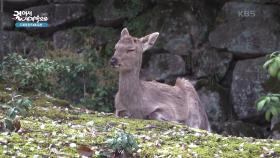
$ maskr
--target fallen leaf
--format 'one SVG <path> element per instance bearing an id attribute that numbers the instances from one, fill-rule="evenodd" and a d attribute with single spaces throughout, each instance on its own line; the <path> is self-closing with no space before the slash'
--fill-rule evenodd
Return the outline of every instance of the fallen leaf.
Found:
<path id="1" fill-rule="evenodd" d="M 79 145 L 77 151 L 78 149 L 78 151 L 81 156 L 85 156 L 90 157 L 93 155 L 93 150 L 89 147 L 86 145 Z"/>
<path id="2" fill-rule="evenodd" d="M 19 131 L 19 130 L 21 127 L 20 121 L 17 119 L 16 118 L 13 122 L 13 125 L 15 129 L 15 132 Z"/>

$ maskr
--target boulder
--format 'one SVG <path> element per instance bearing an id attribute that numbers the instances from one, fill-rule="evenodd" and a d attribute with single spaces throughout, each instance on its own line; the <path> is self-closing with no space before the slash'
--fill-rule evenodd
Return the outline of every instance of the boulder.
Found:
<path id="1" fill-rule="evenodd" d="M 274 117 L 273 117 L 271 121 L 271 128 L 270 126 L 271 131 L 270 138 L 275 139 L 280 139 L 280 117 L 279 115 Z"/>
<path id="2" fill-rule="evenodd" d="M 46 42 L 40 39 L 36 39 L 31 37 L 26 34 L 21 32 L 9 31 L 0 31 L 0 41 L 3 41 L 1 42 L 0 43 L 0 54 L 1 58 L 6 55 L 10 53 L 20 53 L 26 56 L 38 56 L 38 57 L 42 56 L 45 50 Z"/>
<path id="3" fill-rule="evenodd" d="M 191 56 L 192 60 L 190 64 L 188 60 L 187 63 L 188 64 L 192 66 L 192 71 L 193 75 L 197 78 L 210 78 L 208 77 L 213 78 L 218 81 L 221 81 L 225 76 L 229 68 L 230 64 L 233 59 L 233 57 L 231 53 L 225 51 L 221 51 L 217 49 L 207 46 L 196 52 L 194 51 Z"/>
<path id="4" fill-rule="evenodd" d="M 158 54 L 151 54 L 150 59 L 146 60 L 147 59 L 142 59 L 148 64 L 144 64 L 142 67 L 140 77 L 144 80 L 165 80 L 170 77 L 179 75 L 183 75 L 185 72 L 185 63 L 181 56 L 165 53 L 160 53 Z"/>
<path id="5" fill-rule="evenodd" d="M 266 4 L 280 4 L 280 1 L 278 0 L 250 0 L 251 3 Z M 248 0 L 236 0 L 234 1 L 247 2 L 248 4 Z"/>
<path id="6" fill-rule="evenodd" d="M 222 18 L 224 22 L 218 26 L 210 33 L 209 38 L 210 45 L 214 47 L 221 49 L 225 49 L 232 52 L 235 56 L 243 58 L 254 57 L 268 54 L 280 49 L 280 35 L 279 31 L 280 23 L 278 19 L 280 13 L 279 11 L 280 7 L 271 5 L 263 5 L 251 3 L 233 2 L 229 2 L 224 5 L 222 12 Z"/>
<path id="7" fill-rule="evenodd" d="M 3 56 L 13 52 L 18 52 L 26 54 L 26 53 L 30 51 L 30 43 L 31 37 L 27 36 L 25 33 L 10 31 L 0 31 L 0 53 L 2 58 Z"/>
<path id="8" fill-rule="evenodd" d="M 42 4 L 43 3 L 45 3 L 45 0 L 4 0 L 4 2 L 3 7 L 4 11 L 8 12 L 12 12 L 16 10 L 19 11 L 24 9 L 30 7 Z"/>
<path id="9" fill-rule="evenodd" d="M 256 100 L 267 93 L 266 89 L 265 91 L 265 86 L 266 82 L 269 78 L 269 77 L 268 73 L 264 70 L 262 66 L 265 62 L 265 58 L 263 57 L 261 58 L 251 59 L 238 61 L 235 66 L 233 73 L 233 75 L 231 87 L 231 91 L 232 103 L 234 107 L 235 112 L 237 115 L 239 119 L 251 119 L 255 117 L 261 119 L 261 113 L 257 112 L 256 107 Z"/>
<path id="10" fill-rule="evenodd" d="M 119 36 L 119 32 L 112 28 L 92 27 L 75 27 L 70 29 L 62 31 L 55 32 L 53 35 L 53 45 L 55 49 L 68 49 L 77 53 L 80 53 L 86 50 L 94 48 L 97 49 L 103 48 L 108 50 L 105 51 L 111 51 L 106 53 L 113 53 L 113 47 L 115 44 Z"/>
<path id="11" fill-rule="evenodd" d="M 211 14 L 208 14 L 205 8 L 192 8 L 195 6 L 188 2 L 175 1 L 169 5 L 165 5 L 160 3 L 153 8 L 148 10 L 144 13 L 137 17 L 133 19 L 128 21 L 125 25 L 131 32 L 131 34 L 139 37 L 153 32 L 159 32 L 160 34 L 157 42 L 156 43 L 155 47 L 159 48 L 164 49 L 173 54 L 183 55 L 187 55 L 195 48 L 199 45 L 207 40 L 208 26 L 209 22 L 211 18 Z M 199 0 L 195 3 L 201 3 Z"/>
<path id="12" fill-rule="evenodd" d="M 206 4 L 214 5 L 217 6 L 221 6 L 227 1 L 229 0 L 205 0 Z"/>
<path id="13" fill-rule="evenodd" d="M 47 0 L 48 3 L 63 3 L 61 4 L 68 3 L 85 3 L 88 1 L 86 0 Z"/>
<path id="14" fill-rule="evenodd" d="M 198 94 L 200 98 L 201 102 L 201 103 L 204 107 L 207 113 L 209 121 L 212 122 L 219 122 L 226 119 L 226 113 L 224 108 L 225 108 L 222 101 L 221 95 L 219 92 L 215 91 L 213 91 L 204 87 L 202 87 L 202 88 L 198 90 Z"/>
<path id="15" fill-rule="evenodd" d="M 277 16 L 280 14 L 278 10 L 279 10 L 280 7 L 275 5 L 264 5 L 252 3 L 242 2 L 227 2 L 223 7 L 221 13 L 220 13 L 222 17 L 225 21 L 229 22 L 230 21 L 246 21 L 250 22 L 257 21 L 262 21 L 264 22 L 265 20 L 269 22 L 277 22 Z"/>
<path id="16" fill-rule="evenodd" d="M 184 34 L 186 35 L 180 35 L 171 39 L 172 40 L 168 41 L 164 47 L 164 49 L 168 50 L 171 54 L 172 53 L 180 55 L 186 55 L 191 53 L 193 45 L 192 43 L 192 39 L 190 35 L 188 34 Z"/>
<path id="17" fill-rule="evenodd" d="M 3 0 L 6 2 L 14 4 L 21 4 L 30 3 L 34 3 L 39 1 L 41 0 Z"/>
<path id="18" fill-rule="evenodd" d="M 121 26 L 126 19 L 129 19 L 134 17 L 144 10 L 145 2 L 140 0 L 128 1 L 108 0 L 102 0 L 100 4 L 96 7 L 94 9 L 94 16 L 96 23 L 96 25 L 106 27 L 117 27 Z"/>
<path id="19" fill-rule="evenodd" d="M 0 14 L 0 29 L 6 30 L 10 30 L 14 29 L 14 21 L 12 19 L 12 15 L 8 13 L 3 12 L 5 13 Z"/>
<path id="20" fill-rule="evenodd" d="M 87 8 L 85 4 L 51 4 L 47 5 L 44 5 L 33 7 L 24 10 L 32 11 L 33 16 L 34 15 L 47 16 L 49 20 L 48 21 L 48 28 L 43 29 L 41 28 L 33 28 L 29 30 L 38 30 L 43 32 L 46 31 L 53 31 L 58 29 L 59 28 L 68 26 L 75 23 L 79 21 L 80 22 L 85 19 L 87 18 L 88 13 Z"/>
<path id="21" fill-rule="evenodd" d="M 225 122 L 224 121 L 222 129 L 223 128 L 221 133 L 224 135 L 228 136 L 229 135 L 241 137 L 249 137 L 260 138 L 264 138 L 268 135 L 267 134 L 264 129 L 254 124 L 242 122 L 243 121 L 228 121 L 230 122 Z"/>

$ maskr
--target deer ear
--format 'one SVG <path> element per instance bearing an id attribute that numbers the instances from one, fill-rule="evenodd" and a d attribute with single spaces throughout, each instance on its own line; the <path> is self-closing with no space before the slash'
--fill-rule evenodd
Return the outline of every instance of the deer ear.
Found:
<path id="1" fill-rule="evenodd" d="M 128 36 L 129 36 L 129 32 L 128 32 L 127 28 L 123 28 L 123 30 L 121 32 L 121 37 Z"/>
<path id="2" fill-rule="evenodd" d="M 159 33 L 157 32 L 150 34 L 144 37 L 140 38 L 140 40 L 143 44 L 143 51 L 145 51 L 151 48 L 155 43 L 159 35 Z"/>

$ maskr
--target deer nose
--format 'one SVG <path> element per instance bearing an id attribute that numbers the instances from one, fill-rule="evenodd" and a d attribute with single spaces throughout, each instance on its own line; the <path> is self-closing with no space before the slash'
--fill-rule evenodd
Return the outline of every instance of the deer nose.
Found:
<path id="1" fill-rule="evenodd" d="M 113 66 L 115 66 L 118 62 L 117 58 L 113 57 L 112 57 L 110 61 L 110 64 Z"/>

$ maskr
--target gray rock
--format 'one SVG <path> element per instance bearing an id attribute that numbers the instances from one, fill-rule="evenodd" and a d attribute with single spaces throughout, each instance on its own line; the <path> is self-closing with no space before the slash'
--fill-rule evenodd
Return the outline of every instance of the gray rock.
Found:
<path id="1" fill-rule="evenodd" d="M 222 130 L 222 134 L 227 136 L 228 135 L 243 137 L 249 137 L 260 138 L 264 138 L 266 137 L 266 133 L 265 133 L 264 129 L 256 125 L 250 123 L 246 123 L 241 121 L 233 121 L 231 122 L 225 122 L 223 125 Z"/>
<path id="2" fill-rule="evenodd" d="M 103 0 L 94 11 L 94 16 L 96 23 L 96 25 L 106 27 L 116 27 L 121 26 L 124 21 L 126 18 L 126 16 L 115 9 L 113 4 L 114 2 L 114 0 Z"/>
<path id="3" fill-rule="evenodd" d="M 145 1 L 138 0 L 130 1 L 122 2 L 124 1 L 110 0 L 102 0 L 100 4 L 95 8 L 94 9 L 94 16 L 96 23 L 96 25 L 106 27 L 118 27 L 122 25 L 126 19 L 129 19 L 134 17 L 143 11 Z"/>
<path id="4" fill-rule="evenodd" d="M 82 4 L 50 4 L 48 5 L 44 5 L 33 7 L 26 9 L 25 10 L 33 11 L 32 12 L 33 15 L 47 16 L 49 20 L 48 21 L 49 27 L 45 29 L 39 29 L 37 30 L 43 31 L 47 31 L 54 30 L 60 27 L 64 27 L 67 25 L 72 24 L 86 17 L 88 13 L 87 10 L 86 5 Z M 33 29 L 31 30 L 35 30 L 37 29 Z"/>
<path id="5" fill-rule="evenodd" d="M 82 47 L 84 46 L 84 42 L 86 42 L 82 39 L 82 35 L 78 32 L 75 32 L 71 30 L 68 30 L 64 31 L 59 31 L 54 33 L 53 36 L 53 45 L 55 49 L 70 49 L 76 51 L 77 51 Z"/>
<path id="6" fill-rule="evenodd" d="M 25 34 L 26 33 L 11 31 L 0 31 L 0 41 L 3 41 L 1 42 L 0 43 L 0 54 L 1 58 L 6 55 L 10 53 L 20 53 L 25 55 L 26 56 L 42 56 L 45 50 L 45 48 L 42 48 L 45 46 L 45 42 L 42 40 L 33 38 Z"/>
<path id="7" fill-rule="evenodd" d="M 187 35 L 178 36 L 174 38 L 169 41 L 168 41 L 164 47 L 164 49 L 168 50 L 171 54 L 172 53 L 180 55 L 185 55 L 190 54 L 190 52 L 192 49 L 192 40 L 189 34 L 185 34 Z"/>
<path id="8" fill-rule="evenodd" d="M 273 139 L 277 139 L 280 140 L 280 133 L 279 129 L 280 131 L 279 127 L 278 130 L 273 130 L 269 138 Z"/>
<path id="9" fill-rule="evenodd" d="M 211 122 L 216 121 L 223 121 L 221 120 L 225 119 L 225 114 L 222 103 L 221 99 L 222 99 L 219 93 L 218 92 L 209 90 L 204 87 L 198 90 L 198 94 L 200 98 L 201 102 L 205 109 L 207 113 L 209 121 Z"/>
<path id="10" fill-rule="evenodd" d="M 211 14 L 207 14 L 206 10 L 201 10 L 201 12 L 197 13 L 195 8 L 189 3 L 184 3 L 180 1 L 176 1 L 170 5 L 158 5 L 152 9 L 145 11 L 145 13 L 128 22 L 126 25 L 133 35 L 138 36 L 142 36 L 149 33 L 154 32 L 159 32 L 160 34 L 157 42 L 156 43 L 155 47 L 159 48 L 163 48 L 171 53 L 176 54 L 182 55 L 187 55 L 191 52 L 193 48 L 196 48 L 199 44 L 203 43 L 207 40 L 208 26 L 208 21 L 211 21 Z M 198 0 L 197 3 L 201 3 Z"/>
<path id="11" fill-rule="evenodd" d="M 228 0 L 205 0 L 206 3 L 214 4 L 219 5 L 225 4 L 224 3 Z"/>
<path id="12" fill-rule="evenodd" d="M 151 0 L 157 3 L 158 4 L 170 5 L 175 2 L 183 2 L 187 3 L 187 1 L 181 0 L 164 0 L 166 1 L 158 0 Z"/>
<path id="13" fill-rule="evenodd" d="M 25 33 L 10 31 L 0 31 L 0 41 L 3 41 L 1 42 L 0 43 L 0 51 L 1 57 L 2 57 L 7 54 L 14 52 L 26 53 L 29 52 L 30 46 L 30 42 L 27 42 L 31 40 L 32 39 L 25 34 Z"/>
<path id="14" fill-rule="evenodd" d="M 11 13 L 13 13 L 15 11 L 20 11 L 33 6 L 37 6 L 42 4 L 46 2 L 45 0 L 4 0 L 4 5 L 3 3 L 4 11 Z"/>
<path id="15" fill-rule="evenodd" d="M 280 7 L 274 6 L 269 6 L 257 4 L 250 3 L 232 2 L 228 2 L 223 6 L 223 11 L 225 22 L 220 25 L 213 31 L 209 34 L 209 39 L 211 46 L 222 49 L 226 49 L 232 52 L 236 56 L 245 58 L 250 57 L 254 57 L 267 54 L 275 51 L 280 49 L 280 35 L 279 30 L 280 24 L 278 19 Z M 243 12 L 246 11 L 246 13 Z"/>
<path id="16" fill-rule="evenodd" d="M 111 49 L 111 50 L 113 54 L 113 47 L 116 42 L 118 37 L 119 37 L 119 33 L 115 30 L 111 28 L 93 27 L 74 27 L 74 28 L 62 31 L 55 32 L 53 35 L 53 45 L 55 49 L 68 49 L 75 52 L 80 53 L 85 50 L 94 48 L 97 49 L 104 48 Z"/>
<path id="17" fill-rule="evenodd" d="M 86 0 L 47 0 L 48 3 L 85 3 L 88 1 Z"/>
<path id="18" fill-rule="evenodd" d="M 232 61 L 233 57 L 231 53 L 224 51 L 220 51 L 214 48 L 213 48 L 206 46 L 206 47 L 202 49 L 203 50 L 197 52 L 193 52 L 192 57 L 192 61 L 193 67 L 192 72 L 193 70 L 193 74 L 196 78 L 207 77 L 211 77 L 216 79 L 219 81 L 224 78 L 229 68 L 230 62 Z"/>
<path id="19" fill-rule="evenodd" d="M 141 76 L 140 74 L 141 79 L 146 80 L 164 80 L 170 77 L 178 75 L 183 75 L 185 72 L 185 63 L 181 56 L 164 53 L 160 54 L 152 54 L 149 60 L 148 59 L 148 64 L 146 67 L 144 66 L 141 71 Z"/>
<path id="20" fill-rule="evenodd" d="M 272 118 L 271 123 L 271 128 L 270 128 L 272 132 L 271 131 L 270 138 L 275 139 L 280 139 L 280 116 L 276 116 Z"/>
<path id="21" fill-rule="evenodd" d="M 280 7 L 275 5 L 264 5 L 252 3 L 240 2 L 228 2 L 223 6 L 222 11 L 222 13 L 226 21 L 235 21 L 242 20 L 249 21 L 247 20 L 260 21 L 264 21 L 262 20 L 271 21 L 277 21 L 277 16 L 279 15 L 279 11 Z"/>
<path id="22" fill-rule="evenodd" d="M 280 1 L 278 0 L 250 0 L 249 4 L 250 3 L 254 3 L 263 4 L 280 4 Z M 248 4 L 248 0 L 236 0 L 234 1 L 247 2 Z"/>
<path id="23" fill-rule="evenodd" d="M 257 117 L 257 118 L 261 118 L 261 113 L 257 112 L 256 107 L 256 103 L 255 105 L 256 100 L 267 93 L 264 88 L 264 84 L 268 79 L 269 78 L 268 74 L 262 67 L 265 61 L 265 57 L 261 58 L 251 59 L 239 61 L 237 62 L 233 72 L 233 77 L 231 87 L 231 93 L 232 101 L 234 108 L 235 111 L 239 119 L 247 119 Z"/>
<path id="24" fill-rule="evenodd" d="M 8 30 L 12 30 L 14 27 L 14 21 L 12 19 L 12 15 L 11 15 L 7 13 L 3 13 L 1 14 L 0 15 L 0 29 Z"/>
<path id="25" fill-rule="evenodd" d="M 14 4 L 19 4 L 32 3 L 38 2 L 41 0 L 3 0 L 6 2 Z"/>

